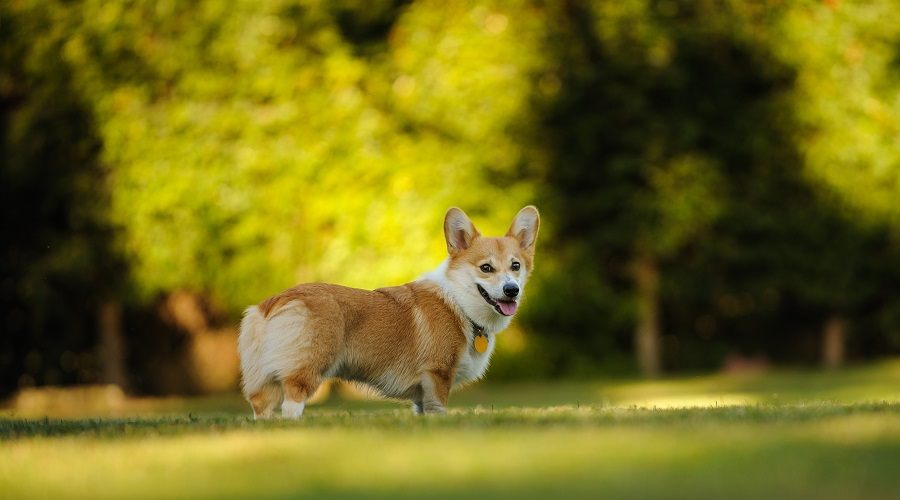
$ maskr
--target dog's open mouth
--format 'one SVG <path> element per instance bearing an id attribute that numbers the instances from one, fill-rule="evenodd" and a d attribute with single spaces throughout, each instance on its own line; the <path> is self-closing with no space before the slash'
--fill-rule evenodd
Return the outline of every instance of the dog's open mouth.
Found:
<path id="1" fill-rule="evenodd" d="M 496 300 L 491 297 L 482 286 L 476 284 L 478 291 L 488 304 L 492 306 L 499 314 L 506 316 L 512 316 L 516 312 L 518 305 L 517 300 L 506 300 L 502 299 Z"/>

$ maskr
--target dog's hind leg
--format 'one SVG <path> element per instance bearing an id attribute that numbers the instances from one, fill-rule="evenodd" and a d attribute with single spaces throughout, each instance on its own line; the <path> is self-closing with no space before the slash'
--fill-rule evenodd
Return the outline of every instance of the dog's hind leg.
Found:
<path id="1" fill-rule="evenodd" d="M 282 417 L 296 419 L 301 417 L 305 407 L 306 400 L 313 395 L 325 378 L 328 371 L 334 365 L 337 351 L 337 337 L 322 327 L 312 338 L 308 348 L 310 353 L 299 366 L 295 367 L 289 374 L 281 379 L 281 384 L 284 395 L 282 406 Z"/>
<path id="2" fill-rule="evenodd" d="M 246 310 L 241 326 L 238 344 L 241 364 L 242 392 L 253 408 L 254 418 L 259 419 L 271 418 L 275 409 L 281 401 L 282 397 L 281 386 L 272 377 L 262 357 L 265 339 L 266 320 L 255 305 Z"/>
<path id="3" fill-rule="evenodd" d="M 282 386 L 284 394 L 284 400 L 282 404 L 282 418 L 296 419 L 301 417 L 305 407 L 305 402 L 316 391 L 322 380 L 322 376 L 313 370 L 304 370 L 299 370 L 282 380 Z"/>
<path id="4" fill-rule="evenodd" d="M 282 418 L 300 418 L 304 410 L 306 400 L 313 395 L 319 386 L 334 368 L 339 354 L 342 350 L 344 326 L 340 320 L 341 312 L 336 302 L 327 297 L 306 297 L 304 300 L 308 313 L 305 318 L 301 335 L 302 340 L 299 344 L 303 345 L 303 354 L 298 356 L 293 367 L 286 375 L 281 377 L 282 388 L 284 393 L 284 401 L 282 405 Z"/>
<path id="5" fill-rule="evenodd" d="M 296 298 L 285 304 L 268 318 L 265 341 L 260 350 L 261 373 L 270 374 L 279 385 L 279 392 L 283 391 L 282 416 L 286 418 L 298 418 L 302 415 L 306 401 L 316 390 L 330 369 L 334 366 L 343 341 L 343 326 L 340 307 L 332 297 L 310 295 Z"/>
<path id="6" fill-rule="evenodd" d="M 282 386 L 273 381 L 265 384 L 252 394 L 248 395 L 248 399 L 252 406 L 255 419 L 268 419 L 272 417 L 275 409 L 282 400 Z"/>

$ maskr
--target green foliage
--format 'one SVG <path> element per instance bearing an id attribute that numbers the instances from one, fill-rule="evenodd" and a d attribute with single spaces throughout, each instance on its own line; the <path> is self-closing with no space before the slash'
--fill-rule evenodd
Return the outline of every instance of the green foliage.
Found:
<path id="1" fill-rule="evenodd" d="M 117 166 L 113 184 L 113 212 L 124 228 L 125 247 L 134 262 L 134 278 L 146 295 L 182 287 L 208 291 L 231 311 L 299 281 L 328 280 L 369 287 L 411 279 L 440 260 L 440 221 L 446 206 L 456 203 L 482 214 L 490 198 L 513 194 L 509 207 L 520 204 L 528 192 L 508 193 L 509 186 L 487 186 L 485 166 L 507 171 L 516 153 L 502 129 L 518 113 L 527 84 L 519 77 L 530 60 L 512 48 L 493 57 L 473 57 L 514 34 L 505 33 L 506 16 L 460 3 L 448 26 L 444 12 L 428 4 L 410 6 L 394 24 L 391 39 L 381 51 L 357 51 L 358 36 L 345 37 L 348 10 L 334 12 L 316 2 L 244 2 L 226 9 L 211 1 L 168 12 L 153 1 L 113 10 L 106 1 L 84 5 L 85 18 L 108 16 L 108 22 L 86 26 L 70 40 L 74 63 L 87 68 L 84 82 L 104 125 L 104 161 Z M 125 60 L 139 60 L 141 67 L 120 75 Z M 117 46 L 116 53 L 92 52 L 91 47 Z M 115 44 L 108 38 L 128 33 Z"/>
<path id="2" fill-rule="evenodd" d="M 856 210 L 857 214 L 872 219 L 886 219 L 896 225 L 898 219 L 897 194 L 900 187 L 900 146 L 897 139 L 900 128 L 900 51 L 896 42 L 900 36 L 900 25 L 884 21 L 897 15 L 896 5 L 889 2 L 848 2 L 839 8 L 818 5 L 792 11 L 781 23 L 787 39 L 778 48 L 779 56 L 797 68 L 795 99 L 798 116 L 802 125 L 797 134 L 797 145 L 803 152 L 810 179 L 827 185 L 841 197 L 841 201 Z"/>

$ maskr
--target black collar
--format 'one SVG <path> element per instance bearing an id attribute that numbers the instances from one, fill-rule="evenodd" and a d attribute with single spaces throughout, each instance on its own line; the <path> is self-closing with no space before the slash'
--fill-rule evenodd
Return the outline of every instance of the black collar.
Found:
<path id="1" fill-rule="evenodd" d="M 488 349 L 490 342 L 490 337 L 485 333 L 485 328 L 477 324 L 469 318 L 473 331 L 471 342 L 471 347 L 477 354 L 484 354 Z"/>

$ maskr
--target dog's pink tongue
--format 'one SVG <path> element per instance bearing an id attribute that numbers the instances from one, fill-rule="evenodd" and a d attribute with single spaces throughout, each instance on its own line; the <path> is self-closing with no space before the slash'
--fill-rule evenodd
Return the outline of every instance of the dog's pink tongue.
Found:
<path id="1" fill-rule="evenodd" d="M 503 315 L 508 316 L 513 315 L 516 311 L 518 306 L 518 302 L 512 302 L 498 301 L 499 307 Z"/>

